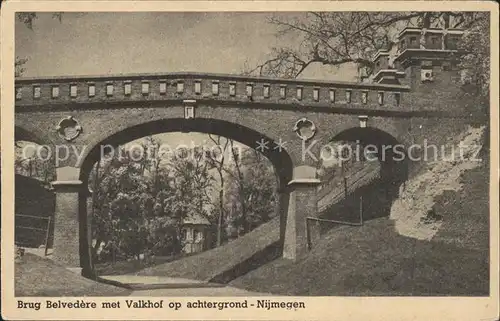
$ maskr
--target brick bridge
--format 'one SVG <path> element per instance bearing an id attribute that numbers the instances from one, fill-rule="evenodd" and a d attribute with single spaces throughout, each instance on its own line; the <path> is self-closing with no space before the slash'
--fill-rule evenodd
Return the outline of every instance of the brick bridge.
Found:
<path id="1" fill-rule="evenodd" d="M 53 148 L 58 145 L 69 145 L 81 154 L 79 158 L 72 151 L 57 169 L 57 179 L 53 184 L 56 194 L 54 246 L 54 258 L 70 268 L 90 268 L 89 229 L 85 200 L 88 196 L 87 180 L 91 169 L 99 157 L 100 146 L 106 144 L 122 144 L 147 135 L 168 132 L 188 132 L 192 131 L 222 135 L 255 148 L 259 146 L 256 142 L 267 142 L 266 147 L 261 149 L 274 165 L 279 186 L 279 207 L 284 258 L 297 259 L 306 253 L 305 218 L 317 212 L 316 192 L 319 183 L 316 168 L 322 146 L 333 140 L 359 140 L 362 144 L 409 145 L 423 143 L 425 138 L 430 145 L 444 143 L 449 135 L 470 119 L 461 88 L 460 75 L 454 50 L 446 47 L 445 40 L 441 47 L 429 49 L 414 46 L 414 34 L 421 37 L 420 31 L 408 29 L 400 34 L 400 47 L 395 55 L 388 52 L 380 52 L 374 57 L 375 76 L 363 83 L 268 78 L 218 74 L 194 73 L 175 73 L 37 78 L 20 78 L 16 80 L 15 132 L 17 140 L 30 141 Z M 396 187 L 419 169 L 419 162 L 402 162 L 393 166 L 392 178 Z M 430 36 L 446 37 L 443 32 L 431 30 Z M 283 149 L 276 148 L 281 142 L 286 142 Z M 304 150 L 310 151 L 304 159 Z"/>

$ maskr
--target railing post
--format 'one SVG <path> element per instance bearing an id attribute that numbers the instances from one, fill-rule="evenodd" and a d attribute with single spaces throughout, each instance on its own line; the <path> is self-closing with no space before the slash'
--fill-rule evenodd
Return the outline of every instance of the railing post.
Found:
<path id="1" fill-rule="evenodd" d="M 347 177 L 343 176 L 345 177 L 343 177 L 344 183 L 345 196 L 347 199 L 348 193 L 348 188 Z"/>
<path id="2" fill-rule="evenodd" d="M 360 224 L 363 225 L 363 196 L 360 196 L 360 212 L 359 210 L 360 218 Z"/>
<path id="3" fill-rule="evenodd" d="M 308 250 L 311 250 L 312 248 L 312 244 L 310 230 L 310 220 L 307 216 L 306 221 L 306 235 Z"/>
<path id="4" fill-rule="evenodd" d="M 50 233 L 51 216 L 48 217 L 47 229 L 45 241 L 45 254 L 43 255 L 47 256 L 48 254 L 48 245 Z"/>

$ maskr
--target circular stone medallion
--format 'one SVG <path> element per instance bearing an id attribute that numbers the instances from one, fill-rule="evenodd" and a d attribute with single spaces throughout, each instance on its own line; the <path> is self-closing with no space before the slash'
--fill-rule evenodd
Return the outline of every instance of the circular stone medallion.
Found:
<path id="1" fill-rule="evenodd" d="M 56 128 L 56 130 L 61 137 L 68 141 L 69 141 L 73 140 L 79 136 L 82 131 L 82 128 L 76 119 L 75 120 L 72 116 L 68 116 L 60 121 Z"/>
<path id="2" fill-rule="evenodd" d="M 295 124 L 294 129 L 293 129 L 302 140 L 306 141 L 312 138 L 316 133 L 316 127 L 313 122 L 305 118 L 300 118 Z"/>

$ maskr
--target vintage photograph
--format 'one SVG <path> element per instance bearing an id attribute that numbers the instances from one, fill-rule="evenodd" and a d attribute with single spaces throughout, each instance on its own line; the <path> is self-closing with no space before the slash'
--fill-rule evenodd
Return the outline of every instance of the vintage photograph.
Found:
<path id="1" fill-rule="evenodd" d="M 265 296 L 349 296 L 488 297 L 490 293 L 490 46 L 490 15 L 489 11 L 471 11 L 153 12 L 15 12 L 15 285 L 16 297 L 146 297 L 136 304 L 150 304 L 147 297 L 265 297 L 257 302 L 263 310 L 274 306 Z"/>

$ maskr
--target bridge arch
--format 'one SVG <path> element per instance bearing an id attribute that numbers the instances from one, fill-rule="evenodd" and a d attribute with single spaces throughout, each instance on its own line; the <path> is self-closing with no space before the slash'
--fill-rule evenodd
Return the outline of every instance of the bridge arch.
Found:
<path id="1" fill-rule="evenodd" d="M 195 132 L 218 135 L 235 140 L 252 148 L 256 143 L 262 139 L 272 142 L 272 138 L 240 124 L 213 118 L 198 118 L 194 119 L 174 118 L 168 118 L 143 123 L 126 128 L 118 132 L 112 134 L 99 142 L 95 142 L 91 145 L 87 147 L 83 155 L 81 164 L 79 164 L 80 170 L 80 177 L 83 182 L 90 172 L 91 168 L 98 158 L 100 153 L 100 147 L 107 145 L 116 146 L 145 136 L 171 132 L 185 132 L 183 133 Z M 276 175 L 280 182 L 280 186 L 289 182 L 292 178 L 293 164 L 292 159 L 285 149 L 280 151 L 276 149 L 266 149 L 261 153 L 270 160 L 276 171 Z"/>
<path id="2" fill-rule="evenodd" d="M 398 185 L 408 179 L 408 160 L 405 144 L 386 131 L 373 127 L 354 127 L 345 130 L 334 136 L 330 141 L 341 141 L 354 142 L 360 145 L 360 151 L 364 154 L 365 152 L 375 156 L 381 164 L 381 173 L 383 177 L 391 181 L 392 185 Z M 357 156 L 365 156 L 363 155 L 354 155 Z"/>
<path id="3" fill-rule="evenodd" d="M 374 127 L 351 127 L 340 132 L 329 140 L 337 149 L 337 157 L 342 159 L 340 163 L 349 165 L 338 170 L 334 168 L 325 176 L 324 183 L 319 191 L 319 213 L 321 217 L 337 219 L 337 216 L 349 220 L 358 220 L 358 213 L 362 211 L 364 220 L 379 217 L 388 216 L 393 202 L 398 196 L 401 184 L 407 180 L 409 169 L 408 159 L 405 145 L 392 135 L 385 131 Z M 329 199 L 333 200 L 337 192 L 335 188 L 339 183 L 343 194 L 345 188 L 345 198 L 329 204 Z"/>
<path id="4" fill-rule="evenodd" d="M 93 275 L 92 260 L 90 251 L 91 237 L 89 219 L 87 212 L 88 180 L 92 168 L 101 156 L 101 146 L 118 146 L 146 136 L 171 132 L 193 132 L 218 135 L 234 140 L 251 148 L 262 139 L 272 142 L 272 139 L 254 130 L 239 124 L 217 119 L 205 118 L 190 119 L 178 118 L 170 118 L 146 122 L 123 129 L 88 147 L 79 166 L 79 179 L 82 183 L 82 188 L 79 194 L 79 204 L 78 213 L 80 264 L 86 275 Z M 293 178 L 293 160 L 285 150 L 268 149 L 261 153 L 273 164 L 278 188 L 278 204 L 276 208 L 281 221 L 280 230 L 280 241 L 284 241 L 289 202 L 289 189 L 287 185 Z"/>

